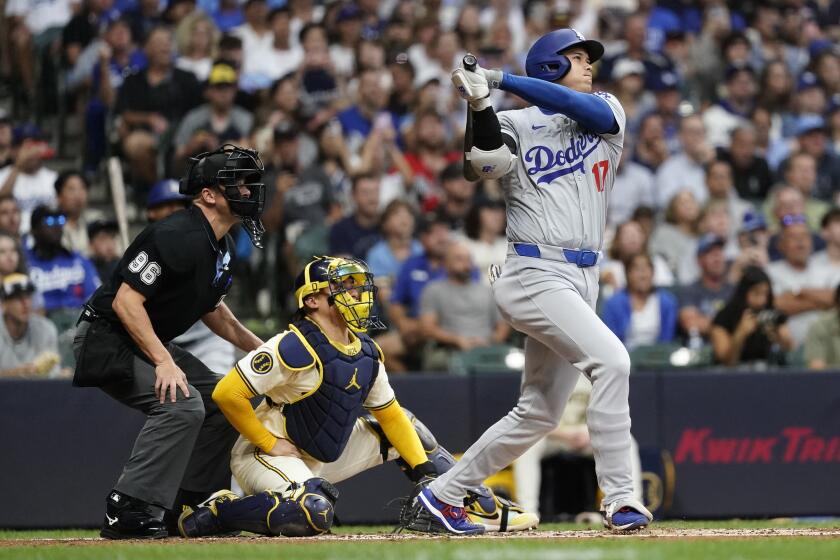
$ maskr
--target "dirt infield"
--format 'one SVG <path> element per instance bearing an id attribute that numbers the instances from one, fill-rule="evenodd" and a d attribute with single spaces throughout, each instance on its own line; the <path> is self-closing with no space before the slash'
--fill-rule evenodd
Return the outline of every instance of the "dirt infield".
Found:
<path id="1" fill-rule="evenodd" d="M 602 530 L 530 531 L 517 533 L 491 534 L 468 537 L 453 537 L 446 535 L 428 535 L 408 533 L 396 534 L 387 533 L 344 535 L 325 535 L 317 537 L 299 538 L 249 536 L 222 538 L 211 538 L 189 539 L 171 538 L 154 541 L 146 540 L 126 540 L 119 543 L 148 545 L 196 544 L 213 542 L 259 544 L 268 544 L 280 541 L 302 543 L 349 542 L 386 542 L 459 539 L 482 540 L 534 539 L 539 540 L 562 539 L 566 540 L 589 539 L 674 539 L 697 540 L 753 539 L 783 537 L 805 537 L 840 538 L 840 527 L 834 528 L 763 528 L 759 529 L 667 528 L 656 528 L 625 534 L 617 534 Z M 104 546 L 118 542 L 93 537 L 89 538 L 54 538 L 0 539 L 0 548 L 17 547 L 83 546 Z"/>

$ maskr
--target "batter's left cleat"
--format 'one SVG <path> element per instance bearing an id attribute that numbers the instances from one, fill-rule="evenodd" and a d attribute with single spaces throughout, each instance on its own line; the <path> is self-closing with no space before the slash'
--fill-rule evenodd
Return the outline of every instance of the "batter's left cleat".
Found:
<path id="1" fill-rule="evenodd" d="M 485 533 L 485 527 L 480 524 L 473 523 L 467 514 L 465 508 L 452 506 L 437 499 L 428 487 L 422 489 L 416 499 L 422 510 L 420 514 L 424 512 L 431 515 L 431 519 L 438 525 L 438 529 L 442 528 L 449 533 L 459 535 L 473 535 Z M 431 532 L 442 532 L 433 530 Z"/>
<path id="2" fill-rule="evenodd" d="M 616 532 L 628 532 L 642 529 L 648 526 L 652 520 L 653 516 L 642 503 L 632 497 L 628 499 L 621 499 L 608 505 L 605 512 L 605 526 L 609 529 Z"/>
<path id="3" fill-rule="evenodd" d="M 516 503 L 497 496 L 488 487 L 481 487 L 478 492 L 470 492 L 465 500 L 465 510 L 471 522 L 484 526 L 486 532 L 497 532 L 522 531 L 534 528 L 538 525 L 539 521 L 538 515 L 526 511 Z"/>
<path id="4" fill-rule="evenodd" d="M 219 503 L 240 499 L 237 495 L 229 490 L 222 490 L 213 494 L 205 501 L 198 505 L 195 511 L 186 505 L 178 520 L 178 530 L 183 538 L 192 538 L 210 536 L 236 536 L 239 531 L 231 531 L 224 529 L 218 517 L 217 507 Z"/>

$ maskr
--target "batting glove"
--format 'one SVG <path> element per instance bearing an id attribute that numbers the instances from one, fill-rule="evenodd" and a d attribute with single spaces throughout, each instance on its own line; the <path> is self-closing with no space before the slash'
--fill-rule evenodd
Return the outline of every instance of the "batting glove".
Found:
<path id="1" fill-rule="evenodd" d="M 477 66 L 476 71 L 482 73 L 487 81 L 488 85 L 490 89 L 499 89 L 503 78 L 503 71 L 499 69 L 485 69 Z"/>
<path id="2" fill-rule="evenodd" d="M 451 79 L 461 97 L 469 103 L 471 109 L 475 111 L 481 111 L 490 106 L 489 93 L 490 89 L 487 80 L 482 72 L 477 71 L 475 72 L 467 70 L 462 66 L 454 70 L 451 74 Z"/>

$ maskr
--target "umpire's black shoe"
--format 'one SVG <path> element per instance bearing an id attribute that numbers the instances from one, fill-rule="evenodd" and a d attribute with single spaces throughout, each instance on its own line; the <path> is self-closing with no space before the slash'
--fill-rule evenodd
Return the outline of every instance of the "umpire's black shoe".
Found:
<path id="1" fill-rule="evenodd" d="M 100 536 L 109 539 L 151 539 L 164 538 L 169 535 L 163 519 L 163 509 L 126 495 L 112 490 L 106 501 L 106 512 Z"/>

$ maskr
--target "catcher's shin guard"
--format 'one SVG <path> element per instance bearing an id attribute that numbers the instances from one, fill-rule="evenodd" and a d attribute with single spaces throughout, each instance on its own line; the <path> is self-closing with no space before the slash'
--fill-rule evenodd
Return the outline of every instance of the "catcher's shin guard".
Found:
<path id="1" fill-rule="evenodd" d="M 312 536 L 328 532 L 332 526 L 334 515 L 333 506 L 338 496 L 338 490 L 323 478 L 313 478 L 301 483 L 294 483 L 283 493 L 265 492 L 239 499 L 218 500 L 196 510 L 185 511 L 179 520 L 179 529 L 183 537 L 193 537 L 217 535 L 242 530 L 264 535 L 305 536 Z"/>

